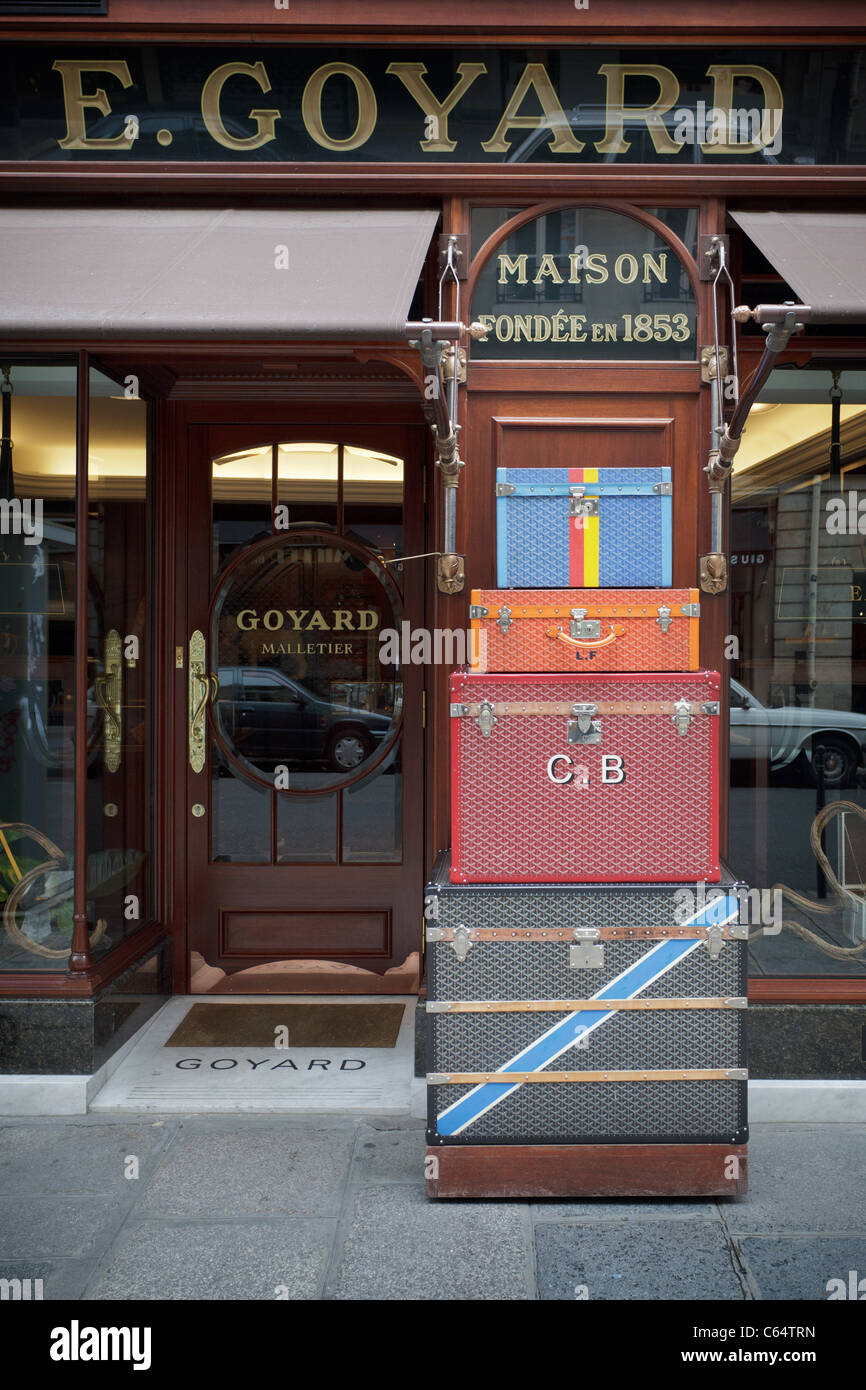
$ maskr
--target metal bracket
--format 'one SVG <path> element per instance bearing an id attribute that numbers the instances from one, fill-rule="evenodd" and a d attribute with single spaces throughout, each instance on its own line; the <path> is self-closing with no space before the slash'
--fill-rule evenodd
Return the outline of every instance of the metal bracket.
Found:
<path id="1" fill-rule="evenodd" d="M 498 482 L 496 486 L 496 497 L 505 497 L 513 495 L 516 490 L 516 485 L 505 482 Z"/>
<path id="2" fill-rule="evenodd" d="M 489 615 L 489 609 L 483 605 L 471 604 L 469 608 L 469 614 L 470 620 L 474 620 L 481 619 Z"/>
<path id="3" fill-rule="evenodd" d="M 724 1002 L 726 1007 L 737 1009 L 745 1009 L 748 1005 L 748 999 L 745 997 L 731 997 L 725 998 Z"/>
<path id="4" fill-rule="evenodd" d="M 704 714 L 710 716 L 718 716 L 720 712 L 720 706 L 718 701 L 709 701 L 701 703 L 701 709 Z"/>
<path id="5" fill-rule="evenodd" d="M 659 626 L 663 635 L 666 635 L 672 620 L 670 607 L 666 605 L 661 605 L 658 609 L 658 615 L 656 622 Z"/>
<path id="6" fill-rule="evenodd" d="M 707 934 L 706 943 L 708 954 L 711 960 L 717 960 L 724 945 L 724 934 L 721 926 L 716 925 L 709 928 Z"/>
<path id="7" fill-rule="evenodd" d="M 700 602 L 695 603 L 689 603 L 681 605 L 681 615 L 687 617 L 700 617 Z"/>
<path id="8" fill-rule="evenodd" d="M 748 1070 L 744 1068 L 742 1069 L 727 1069 L 725 1074 L 727 1079 L 731 1079 L 740 1081 L 744 1081 L 748 1080 Z"/>
<path id="9" fill-rule="evenodd" d="M 573 933 L 577 944 L 569 946 L 569 969 L 593 969 L 602 968 L 604 964 L 604 947 L 600 940 L 600 933 L 598 929 L 592 928 L 576 928 Z"/>
<path id="10" fill-rule="evenodd" d="M 493 703 L 487 700 L 481 700 L 479 707 L 479 711 L 476 722 L 482 734 L 485 738 L 489 737 L 495 724 L 498 722 L 495 716 Z"/>
<path id="11" fill-rule="evenodd" d="M 580 703 L 571 705 L 571 711 L 575 718 L 568 720 L 567 733 L 567 740 L 569 744 L 595 744 L 600 743 L 602 738 L 601 721 L 592 718 L 597 711 L 597 706 L 592 703 Z"/>
<path id="12" fill-rule="evenodd" d="M 438 267 L 441 274 L 448 265 L 448 257 L 449 245 L 453 246 L 453 253 L 451 263 L 451 268 L 457 280 L 465 280 L 468 276 L 468 235 L 464 233 L 441 233 L 438 238 Z"/>
<path id="13" fill-rule="evenodd" d="M 657 482 L 653 486 L 653 493 L 659 495 L 672 495 L 673 491 L 673 486 L 671 481 Z"/>
<path id="14" fill-rule="evenodd" d="M 512 622 L 512 614 L 509 607 L 504 606 L 499 609 L 497 623 L 504 636 L 507 632 Z"/>
<path id="15" fill-rule="evenodd" d="M 699 272 L 699 278 L 703 281 L 713 280 L 718 272 L 718 248 L 723 247 L 725 256 L 725 263 L 730 264 L 730 240 L 728 234 L 702 234 L 699 238 L 699 254 L 698 258 Z"/>
<path id="16" fill-rule="evenodd" d="M 441 373 L 443 382 L 449 382 L 453 380 L 454 374 L 454 348 L 452 344 L 448 344 L 442 351 L 441 364 Z M 457 358 L 457 379 L 459 384 L 465 384 L 467 377 L 467 357 L 465 348 L 459 347 Z"/>
<path id="17" fill-rule="evenodd" d="M 572 491 L 569 500 L 569 517 L 599 517 L 599 497 L 584 497 L 581 492 Z"/>
<path id="18" fill-rule="evenodd" d="M 726 589 L 728 582 L 727 559 L 724 553 L 716 552 L 700 556 L 700 587 L 702 591 L 713 595 L 717 595 Z"/>
<path id="19" fill-rule="evenodd" d="M 679 734 L 683 736 L 687 734 L 688 730 L 693 719 L 689 702 L 683 698 L 674 703 L 674 713 L 671 718 L 675 725 Z"/>
<path id="20" fill-rule="evenodd" d="M 465 586 L 465 556 L 446 553 L 439 556 L 437 562 L 437 586 L 439 591 L 446 594 L 454 594 L 462 591 Z"/>
<path id="21" fill-rule="evenodd" d="M 458 961 L 463 963 L 472 945 L 471 934 L 464 924 L 458 924 L 454 930 L 453 940 L 451 944 Z"/>
<path id="22" fill-rule="evenodd" d="M 464 703 L 454 702 L 450 704 L 450 717 L 455 718 L 464 717 L 468 715 L 469 709 L 468 705 Z"/>
<path id="23" fill-rule="evenodd" d="M 700 364 L 701 380 L 704 384 L 708 384 L 716 380 L 716 352 L 714 344 L 702 346 L 700 353 Z M 721 368 L 723 377 L 728 375 L 728 347 L 719 345 L 719 364 Z"/>
<path id="24" fill-rule="evenodd" d="M 570 637 L 574 640 L 596 640 L 600 638 L 601 632 L 601 620 L 590 620 L 586 618 L 587 609 L 571 609 Z"/>

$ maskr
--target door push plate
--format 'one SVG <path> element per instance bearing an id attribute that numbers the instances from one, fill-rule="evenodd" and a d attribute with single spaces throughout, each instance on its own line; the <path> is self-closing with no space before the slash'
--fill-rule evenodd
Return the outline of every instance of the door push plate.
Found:
<path id="1" fill-rule="evenodd" d="M 604 947 L 599 938 L 599 933 L 597 929 L 578 929 L 573 932 L 577 943 L 569 946 L 569 969 L 593 969 L 602 968 L 604 964 Z"/>

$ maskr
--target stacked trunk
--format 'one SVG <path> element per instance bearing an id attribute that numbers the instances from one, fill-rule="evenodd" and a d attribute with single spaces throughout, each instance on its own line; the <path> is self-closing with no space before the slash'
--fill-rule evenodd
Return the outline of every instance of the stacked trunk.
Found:
<path id="1" fill-rule="evenodd" d="M 497 552 L 500 590 L 472 591 L 473 667 L 452 677 L 452 854 L 440 857 L 427 890 L 428 997 L 429 1193 L 438 1197 L 682 1193 L 730 1194 L 745 1190 L 746 1092 L 745 1050 L 746 926 L 739 923 L 741 890 L 718 859 L 718 776 L 720 677 L 698 669 L 698 592 L 671 588 L 670 470 L 499 469 L 497 488 Z"/>

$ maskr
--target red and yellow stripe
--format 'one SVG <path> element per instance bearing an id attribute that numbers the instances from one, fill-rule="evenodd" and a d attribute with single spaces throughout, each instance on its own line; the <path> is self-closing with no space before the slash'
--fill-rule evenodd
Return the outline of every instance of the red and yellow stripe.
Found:
<path id="1" fill-rule="evenodd" d="M 599 517 L 569 517 L 569 587 L 597 588 L 599 584 Z M 598 482 L 598 468 L 576 468 L 569 470 L 569 486 Z"/>

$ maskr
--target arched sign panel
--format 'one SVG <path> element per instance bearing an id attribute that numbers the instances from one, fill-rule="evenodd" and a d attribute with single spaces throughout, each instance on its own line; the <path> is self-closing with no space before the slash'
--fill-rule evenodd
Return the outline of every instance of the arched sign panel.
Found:
<path id="1" fill-rule="evenodd" d="M 487 340 L 471 346 L 474 360 L 694 360 L 696 356 L 696 304 L 688 274 L 668 241 L 654 228 L 623 214 L 603 208 L 577 207 L 547 213 L 520 226 L 495 248 L 479 274 L 472 300 L 472 319 L 481 321 L 488 330 Z"/>
<path id="2" fill-rule="evenodd" d="M 398 737 L 403 694 L 399 671 L 379 660 L 381 631 L 399 626 L 401 614 L 399 591 L 376 556 L 357 543 L 331 532 L 292 531 L 244 551 L 225 573 L 213 600 L 210 649 L 217 663 L 218 688 L 213 708 L 216 737 L 229 766 L 259 784 L 289 792 L 327 791 L 366 776 L 386 760 Z"/>

